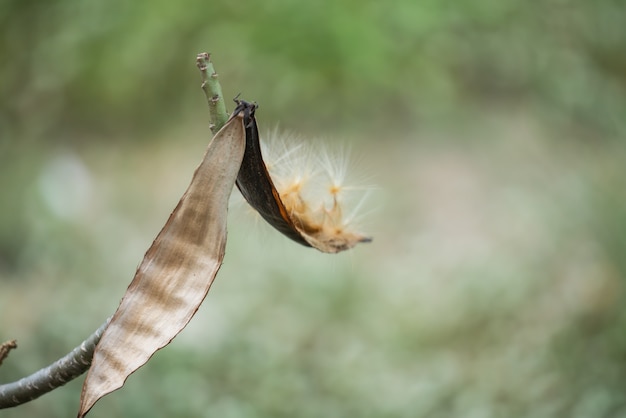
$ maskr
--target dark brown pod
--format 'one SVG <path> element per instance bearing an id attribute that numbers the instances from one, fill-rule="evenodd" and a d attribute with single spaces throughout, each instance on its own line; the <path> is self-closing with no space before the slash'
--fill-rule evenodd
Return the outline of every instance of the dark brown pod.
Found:
<path id="1" fill-rule="evenodd" d="M 238 106 L 234 112 L 236 114 L 237 110 L 244 111 L 244 120 L 246 143 L 243 161 L 238 174 L 236 185 L 248 203 L 273 227 L 289 238 L 305 246 L 311 246 L 299 232 L 291 219 L 270 176 L 262 156 L 258 128 L 255 117 L 256 104 L 240 100 L 236 100 Z"/>
<path id="2" fill-rule="evenodd" d="M 235 99 L 237 107 L 234 113 L 243 112 L 246 140 L 246 145 L 243 159 L 236 182 L 237 187 L 250 205 L 271 225 L 280 232 L 294 241 L 306 246 L 313 247 L 323 252 L 330 253 L 335 253 L 352 248 L 359 242 L 370 242 L 371 238 L 350 231 L 336 225 L 329 227 L 325 226 L 323 222 L 316 221 L 307 216 L 301 216 L 297 211 L 288 209 L 273 182 L 262 156 L 259 134 L 255 114 L 257 104 Z"/>

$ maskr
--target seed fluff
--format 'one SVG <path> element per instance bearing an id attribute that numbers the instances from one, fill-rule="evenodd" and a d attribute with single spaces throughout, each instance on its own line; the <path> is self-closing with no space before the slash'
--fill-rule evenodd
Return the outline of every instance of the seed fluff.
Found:
<path id="1" fill-rule="evenodd" d="M 262 151 L 269 174 L 290 217 L 296 226 L 311 244 L 325 246 L 336 250 L 330 252 L 339 252 L 353 247 L 360 242 L 370 242 L 370 238 L 357 231 L 360 210 L 363 206 L 370 188 L 366 187 L 349 186 L 348 169 L 348 152 L 346 148 L 335 151 L 327 147 L 314 148 L 297 136 L 280 134 L 275 130 L 265 137 L 269 139 L 262 143 Z"/>

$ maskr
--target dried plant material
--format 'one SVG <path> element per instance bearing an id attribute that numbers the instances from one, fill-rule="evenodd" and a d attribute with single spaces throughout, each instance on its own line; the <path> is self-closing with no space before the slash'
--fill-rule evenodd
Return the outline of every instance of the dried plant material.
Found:
<path id="1" fill-rule="evenodd" d="M 330 203 L 324 202 L 312 203 L 303 195 L 303 187 L 306 179 L 301 176 L 283 177 L 274 182 L 263 159 L 258 129 L 254 113 L 256 106 L 248 104 L 251 113 L 246 120 L 246 149 L 242 165 L 238 175 L 236 184 L 246 200 L 272 226 L 289 238 L 305 246 L 310 246 L 327 253 L 335 253 L 347 250 L 362 242 L 370 242 L 371 238 L 350 229 L 350 217 L 344 216 L 340 198 L 343 188 L 341 182 L 343 175 L 332 175 L 327 190 Z M 340 173 L 330 166 L 328 172 Z"/>
<path id="2" fill-rule="evenodd" d="M 17 344 L 16 340 L 10 340 L 4 342 L 0 344 L 0 365 L 1 365 L 3 361 L 8 355 L 11 350 L 17 348 Z"/>
<path id="3" fill-rule="evenodd" d="M 268 171 L 283 203 L 295 225 L 301 225 L 304 234 L 316 249 L 323 243 L 333 242 L 330 248 L 340 251 L 350 248 L 360 242 L 370 242 L 370 238 L 356 231 L 362 215 L 362 209 L 371 190 L 371 186 L 357 186 L 348 175 L 348 155 L 346 150 L 332 151 L 326 148 L 312 148 L 309 141 L 294 144 L 298 139 L 278 135 L 275 131 L 267 146 L 263 146 L 264 156 Z M 317 245 L 312 240 L 318 240 Z"/>
<path id="4" fill-rule="evenodd" d="M 83 417 L 101 397 L 121 387 L 129 375 L 146 363 L 155 352 L 169 343 L 187 324 L 205 297 L 222 262 L 226 240 L 226 222 L 228 201 L 243 158 L 245 147 L 244 115 L 250 114 L 248 103 L 242 103 L 237 108 L 227 123 L 215 136 L 209 145 L 200 166 L 196 169 L 190 185 L 159 234 L 147 252 L 118 308 L 95 349 L 93 360 L 82 390 L 79 417 Z"/>

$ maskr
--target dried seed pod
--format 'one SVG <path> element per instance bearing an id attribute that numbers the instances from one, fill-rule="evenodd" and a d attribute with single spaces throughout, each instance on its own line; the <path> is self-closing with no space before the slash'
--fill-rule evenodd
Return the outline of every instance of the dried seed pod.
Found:
<path id="1" fill-rule="evenodd" d="M 243 158 L 245 147 L 244 116 L 250 113 L 249 105 L 242 102 L 225 125 L 214 137 L 209 145 L 202 161 L 194 174 L 190 185 L 159 234 L 147 252 L 119 306 L 96 348 L 91 367 L 83 386 L 78 417 L 83 417 L 98 399 L 122 386 L 129 375 L 146 363 L 155 352 L 169 343 L 187 324 L 205 297 L 222 262 L 226 240 L 226 222 L 228 201 Z"/>
<path id="2" fill-rule="evenodd" d="M 246 135 L 246 148 L 243 161 L 236 182 L 238 188 L 249 204 L 273 227 L 294 241 L 306 246 L 310 246 L 327 253 L 336 253 L 349 249 L 362 242 L 370 242 L 371 238 L 350 230 L 344 223 L 341 207 L 338 203 L 337 196 L 338 189 L 331 189 L 333 204 L 331 208 L 322 207 L 313 211 L 299 193 L 299 188 L 287 187 L 278 191 L 264 161 L 262 155 L 259 134 L 255 116 L 256 105 L 237 100 L 238 105 L 247 104 L 248 114 L 244 115 Z"/>

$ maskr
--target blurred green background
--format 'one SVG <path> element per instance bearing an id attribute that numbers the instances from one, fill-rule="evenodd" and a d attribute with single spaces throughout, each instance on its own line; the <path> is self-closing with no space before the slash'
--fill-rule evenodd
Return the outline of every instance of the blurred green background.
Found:
<path id="1" fill-rule="evenodd" d="M 355 176 L 377 186 L 366 206 L 363 227 L 375 241 L 334 257 L 293 244 L 254 219 L 240 203 L 231 212 L 226 260 L 206 301 L 188 327 L 119 390 L 100 401 L 89 415 L 95 417 L 626 417 L 626 68 L 626 9 L 621 0 L 471 1 L 287 1 L 242 2 L 57 0 L 53 2 L 5 0 L 0 3 L 0 169 L 0 340 L 17 338 L 19 346 L 0 368 L 0 383 L 16 380 L 59 358 L 85 338 L 114 311 L 144 253 L 182 194 L 209 140 L 207 109 L 195 63 L 196 53 L 211 51 L 227 100 L 236 95 L 258 102 L 261 129 L 281 128 L 353 148 Z M 3 417 L 66 417 L 76 415 L 82 378 L 29 404 L 2 412 Z"/>

